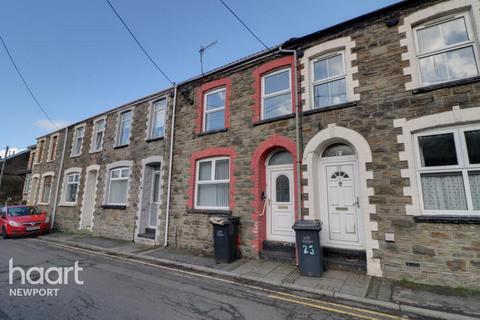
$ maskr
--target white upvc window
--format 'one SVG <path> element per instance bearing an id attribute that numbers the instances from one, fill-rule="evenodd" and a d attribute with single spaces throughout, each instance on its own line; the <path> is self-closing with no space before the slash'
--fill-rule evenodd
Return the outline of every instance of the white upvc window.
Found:
<path id="1" fill-rule="evenodd" d="M 204 94 L 203 126 L 203 131 L 206 132 L 225 128 L 225 114 L 226 92 L 226 88 L 224 87 L 222 88 L 213 90 L 208 92 Z"/>
<path id="2" fill-rule="evenodd" d="M 153 104 L 152 109 L 151 121 L 150 128 L 150 138 L 154 138 L 163 137 L 165 133 L 166 113 L 167 103 L 167 99 L 163 98 Z"/>
<path id="3" fill-rule="evenodd" d="M 97 152 L 102 150 L 106 126 L 106 120 L 107 119 L 104 118 L 94 121 L 92 140 L 91 148 L 91 152 Z"/>
<path id="4" fill-rule="evenodd" d="M 43 140 L 39 140 L 37 148 L 36 156 L 36 160 L 35 162 L 36 164 L 40 164 L 42 162 L 44 153 L 45 145 L 45 139 L 41 139 Z"/>
<path id="5" fill-rule="evenodd" d="M 47 162 L 54 161 L 56 157 L 57 148 L 58 142 L 58 135 L 52 135 L 50 139 L 49 153 L 48 155 Z"/>
<path id="6" fill-rule="evenodd" d="M 414 134 L 414 143 L 416 147 L 416 154 L 417 170 L 422 210 L 424 214 L 440 214 L 457 215 L 480 214 L 480 125 L 472 125 L 431 131 Z"/>
<path id="7" fill-rule="evenodd" d="M 200 209 L 206 209 L 229 210 L 230 171 L 230 159 L 227 157 L 216 157 L 214 158 L 203 159 L 197 161 L 196 176 L 195 203 L 195 208 Z"/>
<path id="8" fill-rule="evenodd" d="M 48 175 L 43 177 L 42 186 L 42 191 L 41 198 L 39 202 L 39 203 L 43 204 L 47 204 L 50 202 L 50 198 L 52 189 L 52 183 L 53 177 L 52 175 Z"/>
<path id="9" fill-rule="evenodd" d="M 110 170 L 109 175 L 108 193 L 107 202 L 108 205 L 126 205 L 127 201 L 128 189 L 128 185 L 130 173 L 130 167 L 119 167 Z"/>
<path id="10" fill-rule="evenodd" d="M 268 119 L 286 115 L 292 113 L 292 108 L 291 77 L 290 68 L 283 68 L 285 69 L 278 70 L 262 76 L 262 109 L 261 111 L 262 119 Z"/>
<path id="11" fill-rule="evenodd" d="M 312 95 L 313 99 L 312 103 L 314 108 L 321 108 L 342 103 L 347 102 L 347 86 L 345 66 L 345 58 L 344 51 L 342 50 L 325 55 L 312 60 L 311 64 L 312 84 Z"/>
<path id="12" fill-rule="evenodd" d="M 31 182 L 31 173 L 27 173 L 25 176 L 24 186 L 23 190 L 23 194 L 28 194 L 30 190 Z"/>
<path id="13" fill-rule="evenodd" d="M 469 12 L 464 12 L 427 22 L 414 28 L 414 33 L 420 78 L 423 85 L 428 85 L 470 77 L 478 75 L 478 49 L 476 37 L 472 27 L 472 22 Z"/>
<path id="14" fill-rule="evenodd" d="M 84 139 L 85 129 L 85 125 L 81 125 L 83 126 L 76 127 L 74 132 L 73 143 L 71 153 L 71 157 L 79 156 L 81 153 Z"/>
<path id="15" fill-rule="evenodd" d="M 79 188 L 80 178 L 80 173 L 76 172 L 71 173 L 67 174 L 65 184 L 65 193 L 64 202 L 70 204 L 75 204 L 77 200 L 77 196 Z"/>
<path id="16" fill-rule="evenodd" d="M 128 145 L 129 143 L 131 131 L 132 115 L 132 110 L 128 110 L 121 113 L 120 112 L 119 119 L 119 123 L 117 137 L 117 146 Z"/>

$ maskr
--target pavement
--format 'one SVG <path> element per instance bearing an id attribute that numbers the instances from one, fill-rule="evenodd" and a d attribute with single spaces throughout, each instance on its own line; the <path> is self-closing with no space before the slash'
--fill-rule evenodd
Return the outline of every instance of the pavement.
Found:
<path id="1" fill-rule="evenodd" d="M 202 255 L 194 252 L 172 248 L 152 247 L 127 241 L 107 239 L 85 235 L 56 233 L 38 238 L 39 240 L 81 248 L 103 253 L 136 259 L 187 270 L 193 270 L 207 274 L 215 275 L 236 280 L 262 284 L 276 287 L 286 290 L 298 291 L 373 305 L 398 311 L 411 312 L 429 317 L 444 319 L 480 319 L 480 295 L 472 294 L 467 294 L 446 288 L 439 290 L 424 286 L 413 286 L 380 278 L 376 278 L 361 274 L 335 270 L 327 270 L 321 278 L 306 277 L 300 275 L 297 266 L 274 261 L 240 259 L 230 264 L 216 264 L 213 257 Z"/>

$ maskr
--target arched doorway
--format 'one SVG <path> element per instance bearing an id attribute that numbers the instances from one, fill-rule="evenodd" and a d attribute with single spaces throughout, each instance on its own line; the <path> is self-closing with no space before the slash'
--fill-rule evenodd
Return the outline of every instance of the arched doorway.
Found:
<path id="1" fill-rule="evenodd" d="M 321 154 L 319 161 L 318 179 L 320 187 L 319 190 L 319 199 L 322 199 L 320 209 L 320 217 L 323 222 L 322 231 L 322 242 L 324 246 L 337 247 L 351 249 L 364 249 L 363 238 L 363 230 L 361 222 L 361 211 L 359 199 L 359 188 L 358 159 L 354 148 L 347 144 L 337 142 L 326 147 Z"/>
<path id="2" fill-rule="evenodd" d="M 266 193 L 265 206 L 267 225 L 267 240 L 289 242 L 295 242 L 295 234 L 292 227 L 295 222 L 295 213 L 294 182 L 293 160 L 292 156 L 286 149 L 276 149 L 267 157 L 266 164 Z"/>

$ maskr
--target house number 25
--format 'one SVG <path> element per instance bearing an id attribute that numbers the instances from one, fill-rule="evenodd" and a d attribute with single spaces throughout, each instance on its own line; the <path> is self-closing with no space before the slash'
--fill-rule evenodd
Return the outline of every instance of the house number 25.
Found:
<path id="1" fill-rule="evenodd" d="M 313 256 L 315 253 L 315 249 L 314 251 L 313 245 L 309 245 L 303 244 L 303 252 L 305 255 L 309 255 L 308 254 Z"/>

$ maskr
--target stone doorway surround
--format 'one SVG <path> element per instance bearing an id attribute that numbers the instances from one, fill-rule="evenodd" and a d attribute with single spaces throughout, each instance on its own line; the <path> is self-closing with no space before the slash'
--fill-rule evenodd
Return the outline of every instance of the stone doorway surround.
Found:
<path id="1" fill-rule="evenodd" d="M 355 147 L 358 155 L 359 179 L 359 183 L 360 189 L 358 193 L 362 214 L 361 218 L 363 223 L 365 246 L 367 261 L 367 274 L 374 276 L 382 276 L 381 262 L 379 258 L 374 258 L 374 250 L 379 248 L 378 240 L 373 239 L 373 232 L 378 230 L 378 226 L 376 221 L 371 221 L 370 216 L 376 214 L 376 206 L 369 203 L 369 197 L 374 195 L 374 189 L 368 186 L 367 181 L 373 179 L 373 170 L 367 170 L 367 163 L 372 163 L 372 156 L 371 149 L 366 139 L 357 132 L 334 124 L 329 124 L 327 128 L 317 133 L 307 144 L 304 151 L 303 160 L 303 164 L 306 169 L 303 173 L 303 177 L 307 183 L 303 186 L 304 199 L 304 206 L 308 211 L 308 215 L 303 216 L 306 219 L 320 219 L 319 214 L 321 207 L 319 196 L 320 192 L 320 181 L 318 181 L 318 162 L 322 151 L 328 146 L 333 143 L 340 142 L 347 143 Z"/>
<path id="2" fill-rule="evenodd" d="M 150 194 L 144 194 L 145 187 L 144 185 L 147 179 L 149 180 L 148 174 L 152 172 L 146 168 L 151 164 L 155 163 L 160 164 L 160 187 L 159 210 L 159 216 L 162 214 L 162 202 L 164 175 L 164 164 L 162 156 L 152 156 L 141 160 L 141 177 L 140 184 L 141 188 L 138 197 L 138 209 L 136 215 L 135 238 L 135 242 L 150 244 L 157 244 L 159 234 L 158 225 L 161 219 L 158 217 L 157 220 L 157 225 L 155 229 L 155 239 L 153 240 L 148 239 L 139 237 L 138 236 L 142 228 L 142 209 L 144 202 L 150 198 Z M 148 193 L 150 193 L 150 189 L 146 188 Z"/>

